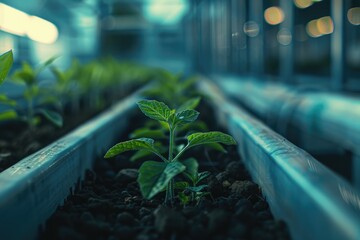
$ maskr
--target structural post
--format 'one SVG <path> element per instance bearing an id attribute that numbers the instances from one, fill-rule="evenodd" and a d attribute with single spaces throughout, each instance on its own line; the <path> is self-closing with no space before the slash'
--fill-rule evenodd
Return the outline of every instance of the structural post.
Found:
<path id="1" fill-rule="evenodd" d="M 291 39 L 290 43 L 287 45 L 280 45 L 280 66 L 279 70 L 282 81 L 289 82 L 293 80 L 294 66 L 294 45 L 295 47 L 294 38 L 294 5 L 293 1 L 285 0 L 280 0 L 280 6 L 283 11 L 285 15 L 284 21 L 281 23 L 279 31 L 282 31 L 289 35 Z"/>
<path id="2" fill-rule="evenodd" d="M 258 26 L 258 35 L 254 36 L 249 39 L 250 44 L 249 55 L 250 64 L 249 68 L 251 73 L 257 76 L 261 76 L 264 72 L 264 38 L 263 27 L 264 23 L 263 16 L 264 11 L 263 6 L 263 0 L 250 0 L 249 3 L 249 20 L 255 22 Z"/>
<path id="3" fill-rule="evenodd" d="M 331 35 L 331 73 L 332 79 L 331 85 L 333 90 L 341 90 L 344 88 L 344 84 L 346 79 L 346 68 L 345 70 L 346 62 L 345 48 L 346 40 L 346 33 L 345 29 L 346 17 L 346 10 L 349 5 L 349 0 L 331 0 L 331 17 L 333 21 L 334 25 L 334 31 Z"/>

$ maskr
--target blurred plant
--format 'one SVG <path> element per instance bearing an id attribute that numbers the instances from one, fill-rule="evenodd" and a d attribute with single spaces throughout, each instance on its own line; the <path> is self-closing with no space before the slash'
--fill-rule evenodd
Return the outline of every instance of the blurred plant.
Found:
<path id="1" fill-rule="evenodd" d="M 184 172 L 189 172 L 188 175 L 192 177 L 198 165 L 194 158 L 190 158 L 184 161 L 179 158 L 189 149 L 196 146 L 215 143 L 217 144 L 221 143 L 227 145 L 236 144 L 235 140 L 229 135 L 219 132 L 207 132 L 203 133 L 199 132 L 188 135 L 184 138 L 187 142 L 187 145 L 177 144 L 177 129 L 182 126 L 194 122 L 200 113 L 192 109 L 182 109 L 180 112 L 169 108 L 165 103 L 154 100 L 142 100 L 137 103 L 141 111 L 148 117 L 154 120 L 158 121 L 167 126 L 169 130 L 168 148 L 168 158 L 164 157 L 161 151 L 157 147 L 152 138 L 140 138 L 118 143 L 107 151 L 104 158 L 110 158 L 126 151 L 135 150 L 148 151 L 159 157 L 164 162 L 148 161 L 143 162 L 139 170 L 138 182 L 140 186 L 141 193 L 145 198 L 150 199 L 160 192 L 166 189 L 165 203 L 172 203 L 174 198 L 174 186 L 175 176 Z"/>
<path id="2" fill-rule="evenodd" d="M 205 97 L 200 92 L 196 90 L 196 84 L 198 80 L 195 76 L 187 78 L 182 78 L 182 74 L 174 74 L 166 70 L 159 70 L 159 68 L 156 72 L 155 82 L 153 86 L 149 88 L 142 93 L 145 97 L 152 98 L 169 103 L 170 107 L 174 108 L 178 108 L 184 104 L 184 103 L 189 101 L 189 99 L 198 97 L 199 96 Z"/>
<path id="3" fill-rule="evenodd" d="M 2 104 L 10 107 L 10 109 L 4 110 L 0 113 L 0 121 L 9 120 L 17 118 L 17 114 L 15 110 L 12 108 L 16 106 L 16 101 L 13 100 L 9 98 L 6 94 L 2 93 L 1 95 L 0 93 L 0 103 Z M 12 66 L 13 62 L 13 55 L 12 50 L 10 50 L 0 56 L 0 85 L 4 82 Z"/>
<path id="4" fill-rule="evenodd" d="M 179 198 L 182 204 L 185 205 L 191 202 L 192 202 L 196 201 L 197 203 L 205 196 L 209 195 L 210 193 L 206 191 L 208 184 L 204 184 L 198 185 L 211 174 L 207 171 L 202 172 L 198 173 L 198 162 L 197 160 L 193 158 L 188 158 L 190 159 L 187 159 L 182 162 L 186 167 L 187 170 L 183 172 L 183 173 L 190 182 L 180 182 L 180 184 L 178 184 L 178 188 L 183 191 L 179 193 Z"/>
<path id="5" fill-rule="evenodd" d="M 62 116 L 56 111 L 52 108 L 59 108 L 59 99 L 56 98 L 49 89 L 44 88 L 40 86 L 38 77 L 40 73 L 50 65 L 56 58 L 52 58 L 35 68 L 33 68 L 28 62 L 23 62 L 22 67 L 13 74 L 12 78 L 15 82 L 23 84 L 25 88 L 23 95 L 26 102 L 25 109 L 17 108 L 17 112 L 20 119 L 24 121 L 29 125 L 30 129 L 34 129 L 41 121 L 40 114 L 56 126 L 61 127 L 63 123 Z"/>
<path id="6" fill-rule="evenodd" d="M 77 113 L 79 109 L 79 87 L 80 89 L 79 82 L 75 80 L 78 76 L 81 68 L 81 65 L 79 61 L 75 59 L 69 68 L 65 70 L 61 70 L 57 67 L 52 65 L 50 68 L 51 71 L 55 77 L 56 83 L 55 87 L 55 91 L 58 97 L 59 101 L 62 101 L 61 105 L 62 109 L 67 103 L 70 103 L 71 108 L 74 113 Z"/>

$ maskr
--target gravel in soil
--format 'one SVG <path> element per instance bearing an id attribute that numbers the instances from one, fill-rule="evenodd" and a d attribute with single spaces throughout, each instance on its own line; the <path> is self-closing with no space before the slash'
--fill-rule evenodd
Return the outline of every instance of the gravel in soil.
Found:
<path id="1" fill-rule="evenodd" d="M 207 180 L 209 196 L 203 198 L 195 204 L 183 206 L 178 202 L 171 208 L 162 204 L 164 197 L 162 193 L 151 200 L 142 199 L 136 180 L 137 176 L 136 164 L 128 163 L 127 156 L 122 156 L 109 160 L 99 159 L 96 164 L 95 171 L 88 171 L 81 188 L 64 203 L 48 221 L 40 236 L 40 240 L 49 239 L 102 239 L 106 240 L 121 239 L 136 239 L 140 240 L 163 239 L 267 239 L 290 239 L 289 233 L 285 223 L 274 219 L 266 201 L 262 196 L 258 185 L 251 181 L 244 167 L 238 158 L 233 158 L 236 154 L 236 148 L 232 147 L 227 149 L 231 154 L 210 154 L 221 158 L 222 166 L 212 164 L 200 163 L 201 170 L 211 170 L 212 174 Z"/>

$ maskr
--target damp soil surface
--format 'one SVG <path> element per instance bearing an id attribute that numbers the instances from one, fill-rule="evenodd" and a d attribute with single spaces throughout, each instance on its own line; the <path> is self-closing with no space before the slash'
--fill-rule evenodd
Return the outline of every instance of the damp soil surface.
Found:
<path id="1" fill-rule="evenodd" d="M 101 111 L 99 110 L 87 110 L 82 112 L 79 114 L 65 115 L 63 118 L 64 126 L 61 128 L 55 126 L 43 119 L 42 124 L 31 130 L 26 123 L 22 121 L 14 121 L 6 123 L 0 126 L 1 135 L 0 138 L 0 172 L 8 168 L 27 156 L 39 150 L 72 130 L 76 127 L 93 117 Z"/>
<path id="2" fill-rule="evenodd" d="M 202 183 L 209 186 L 204 190 L 211 193 L 197 201 L 184 206 L 177 199 L 172 207 L 163 204 L 165 193 L 160 193 L 150 200 L 144 199 L 141 195 L 136 179 L 138 175 L 137 169 L 141 163 L 137 162 L 133 163 L 128 160 L 132 154 L 123 154 L 111 159 L 100 158 L 96 161 L 94 170 L 87 170 L 85 179 L 80 186 L 50 218 L 40 232 L 40 240 L 72 239 L 102 239 L 106 240 L 125 239 L 152 240 L 161 239 L 258 239 L 268 240 L 277 239 L 281 240 L 290 239 L 290 237 L 286 223 L 280 220 L 275 220 L 267 203 L 262 194 L 258 185 L 254 183 L 241 161 L 239 157 L 235 146 L 226 147 L 228 153 L 223 153 L 198 147 L 189 153 L 199 159 L 199 171 L 210 171 L 211 175 Z M 126 133 L 125 138 L 120 140 L 127 140 Z"/>

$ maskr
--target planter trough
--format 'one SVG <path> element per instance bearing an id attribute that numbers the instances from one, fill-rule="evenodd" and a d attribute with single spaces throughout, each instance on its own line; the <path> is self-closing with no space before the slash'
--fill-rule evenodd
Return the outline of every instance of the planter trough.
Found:
<path id="1" fill-rule="evenodd" d="M 360 239 L 360 194 L 340 177 L 318 162 L 308 154 L 295 146 L 252 117 L 244 110 L 233 104 L 223 97 L 215 86 L 206 81 L 201 81 L 200 88 L 214 99 L 213 106 L 217 111 L 219 121 L 225 124 L 230 132 L 238 142 L 238 150 L 254 181 L 259 184 L 275 216 L 286 221 L 289 227 L 293 239 Z M 136 106 L 137 94 L 127 98 L 107 111 L 40 151 L 26 158 L 0 174 L 0 222 L 2 239 L 36 239 L 40 227 L 80 182 L 86 169 L 91 168 L 95 158 L 102 155 L 116 140 L 128 124 L 129 115 Z"/>
<path id="2" fill-rule="evenodd" d="M 84 124 L 65 136 L 39 151 L 25 158 L 6 170 L 0 173 L 0 239 L 35 239 L 41 226 L 64 200 L 79 184 L 83 176 L 86 169 L 90 169 L 96 157 L 105 152 L 116 140 L 127 125 L 128 116 L 135 107 L 136 95 L 133 95 L 115 105 L 100 115 Z"/>
<path id="3" fill-rule="evenodd" d="M 200 88 L 209 93 L 214 100 L 214 108 L 219 110 L 219 117 L 228 127 L 230 132 L 238 142 L 239 152 L 254 181 L 259 184 L 275 216 L 286 221 L 289 227 L 293 239 L 360 239 L 360 193 L 345 180 L 330 170 L 307 153 L 294 145 L 251 116 L 244 110 L 225 99 L 220 93 L 218 88 L 206 81 L 203 81 Z"/>

